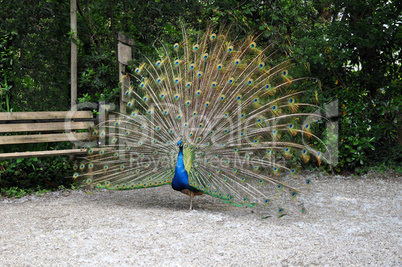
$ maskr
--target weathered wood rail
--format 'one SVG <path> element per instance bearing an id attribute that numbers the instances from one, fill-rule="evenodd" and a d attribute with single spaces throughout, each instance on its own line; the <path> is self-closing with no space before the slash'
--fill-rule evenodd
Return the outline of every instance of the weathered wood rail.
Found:
<path id="1" fill-rule="evenodd" d="M 88 130 L 90 126 L 94 127 L 94 118 L 91 111 L 55 111 L 53 112 L 4 112 L 0 113 L 0 146 L 11 144 L 15 145 L 35 143 L 68 142 L 90 141 L 91 134 Z M 66 155 L 86 154 L 86 148 L 77 148 L 75 149 L 39 151 L 31 151 L 8 153 L 0 153 L 0 159 L 55 156 Z M 79 132 L 76 130 L 82 130 Z M 8 133 L 12 133 L 10 136 Z"/>

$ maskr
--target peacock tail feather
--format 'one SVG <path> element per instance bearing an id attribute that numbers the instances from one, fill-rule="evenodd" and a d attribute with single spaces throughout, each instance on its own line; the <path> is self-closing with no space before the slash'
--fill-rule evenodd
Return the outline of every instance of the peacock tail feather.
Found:
<path id="1" fill-rule="evenodd" d="M 310 182 L 302 177 L 300 163 L 315 159 L 319 164 L 323 160 L 322 153 L 314 148 L 316 143 L 322 144 L 321 139 L 311 131 L 312 125 L 322 117 L 312 112 L 319 107 L 311 103 L 302 102 L 304 91 L 299 89 L 309 78 L 293 78 L 291 70 L 291 59 L 277 63 L 271 47 L 259 47 L 254 35 L 242 40 L 230 39 L 230 30 L 215 31 L 209 27 L 202 36 L 191 37 L 183 30 L 183 41 L 170 47 L 162 46 L 164 56 L 155 61 L 148 59 L 137 67 L 132 75 L 135 79 L 133 86 L 127 88 L 126 95 L 132 98 L 127 102 L 128 114 L 110 113 L 107 119 L 99 124 L 94 130 L 103 146 L 98 153 L 88 148 L 88 154 L 76 168 L 75 178 L 83 176 L 87 183 L 102 188 L 121 190 L 152 187 L 171 184 L 174 177 L 178 151 L 177 141 L 183 140 L 183 159 L 190 187 L 234 205 L 254 206 L 258 204 L 266 205 L 283 195 L 293 202 L 297 195 L 309 188 Z"/>

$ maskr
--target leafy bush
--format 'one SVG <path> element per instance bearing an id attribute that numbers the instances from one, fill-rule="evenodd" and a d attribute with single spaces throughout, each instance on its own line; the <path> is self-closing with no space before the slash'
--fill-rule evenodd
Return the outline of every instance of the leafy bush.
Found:
<path id="1" fill-rule="evenodd" d="M 72 177 L 73 172 L 71 164 L 68 157 L 55 157 L 53 158 L 33 158 L 5 160 L 0 163 L 0 167 L 2 171 L 0 178 L 0 188 L 5 190 L 11 188 L 38 190 L 38 186 L 43 189 L 50 190 L 56 189 L 60 186 L 65 186 L 66 188 L 70 188 L 70 184 L 73 182 Z M 2 190 L 2 194 L 6 193 Z"/>

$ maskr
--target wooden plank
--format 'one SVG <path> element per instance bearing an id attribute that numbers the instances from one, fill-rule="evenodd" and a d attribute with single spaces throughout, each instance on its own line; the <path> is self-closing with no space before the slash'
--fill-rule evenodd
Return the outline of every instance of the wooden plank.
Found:
<path id="1" fill-rule="evenodd" d="M 67 150 L 59 150 L 41 151 L 23 152 L 5 153 L 1 153 L 0 155 L 0 159 L 6 159 L 23 158 L 38 157 L 59 156 L 65 155 L 80 154 L 85 154 L 87 153 L 87 149 L 69 149 Z"/>
<path id="2" fill-rule="evenodd" d="M 93 126 L 94 122 L 90 121 L 88 122 L 69 122 L 65 123 L 65 122 L 42 123 L 36 123 L 4 124 L 0 124 L 0 133 L 23 132 L 36 132 L 57 131 L 62 132 L 72 130 L 84 130 L 89 128 L 89 126 Z"/>
<path id="3" fill-rule="evenodd" d="M 35 143 L 58 142 L 63 142 L 68 141 L 66 142 L 83 141 L 88 140 L 90 134 L 87 132 L 83 133 L 73 133 L 63 134 L 65 133 L 59 134 L 48 134 L 26 135 L 18 135 L 4 136 L 0 136 L 0 145 L 11 144 L 18 144 Z"/>
<path id="4" fill-rule="evenodd" d="M 63 119 L 93 119 L 93 113 L 90 111 L 52 111 L 48 112 L 46 111 L 44 112 L 11 112 L 13 113 L 7 112 L 0 112 L 0 121 L 4 121 L 25 120 L 40 120 Z"/>

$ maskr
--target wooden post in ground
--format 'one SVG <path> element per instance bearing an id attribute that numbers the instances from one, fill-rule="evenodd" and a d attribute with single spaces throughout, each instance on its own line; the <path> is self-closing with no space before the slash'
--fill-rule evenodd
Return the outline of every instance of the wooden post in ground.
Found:
<path id="1" fill-rule="evenodd" d="M 76 107 L 77 93 L 77 46 L 76 42 L 77 34 L 77 0 L 70 0 L 70 4 L 71 30 L 72 34 L 71 41 L 71 110 L 76 110 L 75 105 Z"/>
<path id="2" fill-rule="evenodd" d="M 130 86 L 130 77 L 125 75 L 126 67 L 132 59 L 132 51 L 131 46 L 135 45 L 134 44 L 134 40 L 128 38 L 121 33 L 118 33 L 118 49 L 117 54 L 118 52 L 119 70 L 119 79 L 121 83 L 120 104 L 120 113 L 126 114 L 126 104 L 128 99 L 125 95 L 125 93 Z"/>
<path id="3" fill-rule="evenodd" d="M 76 41 L 77 37 L 77 0 L 70 0 L 70 6 L 71 30 L 72 34 L 71 39 L 71 95 L 70 110 L 77 110 L 76 108 L 77 94 L 77 45 Z M 70 159 L 72 162 L 75 158 L 75 155 L 70 155 Z M 77 149 L 77 144 L 73 143 L 73 149 Z"/>

